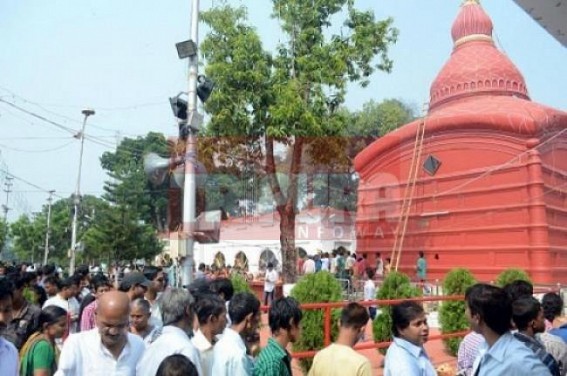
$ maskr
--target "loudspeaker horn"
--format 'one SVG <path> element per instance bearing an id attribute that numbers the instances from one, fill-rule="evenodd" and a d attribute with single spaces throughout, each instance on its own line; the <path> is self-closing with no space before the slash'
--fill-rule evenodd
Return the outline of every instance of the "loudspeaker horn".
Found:
<path id="1" fill-rule="evenodd" d="M 174 167 L 184 162 L 182 158 L 177 158 L 173 159 L 160 157 L 157 153 L 148 153 L 144 158 L 143 164 L 145 173 L 148 175 L 149 179 L 153 184 L 158 185 L 162 184 L 164 181 L 166 176 L 169 172 L 170 168 Z"/>

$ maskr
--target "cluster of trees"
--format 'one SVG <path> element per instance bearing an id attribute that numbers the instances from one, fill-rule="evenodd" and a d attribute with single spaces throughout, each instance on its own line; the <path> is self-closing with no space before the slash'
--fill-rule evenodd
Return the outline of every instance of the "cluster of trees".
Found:
<path id="1" fill-rule="evenodd" d="M 104 185 L 104 193 L 101 198 L 89 195 L 83 195 L 79 206 L 77 239 L 79 243 L 77 257 L 78 263 L 101 262 L 109 263 L 119 260 L 149 259 L 162 251 L 163 247 L 157 233 L 164 230 L 168 203 L 167 190 L 162 186 L 155 186 L 150 184 L 143 170 L 143 156 L 150 152 L 168 153 L 168 145 L 164 136 L 157 133 L 150 133 L 145 137 L 139 137 L 135 139 L 124 139 L 114 152 L 105 152 L 101 158 L 101 163 L 110 178 Z M 40 212 L 32 216 L 23 215 L 9 226 L 9 233 L 14 253 L 19 260 L 41 262 L 44 255 L 48 208 L 46 204 Z M 51 209 L 49 248 L 49 261 L 67 265 L 70 245 L 73 211 L 72 196 L 53 202 Z"/>

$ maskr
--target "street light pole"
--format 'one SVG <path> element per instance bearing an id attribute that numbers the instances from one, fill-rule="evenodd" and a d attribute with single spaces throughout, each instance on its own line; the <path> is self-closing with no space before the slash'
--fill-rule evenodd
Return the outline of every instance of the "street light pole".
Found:
<path id="1" fill-rule="evenodd" d="M 52 196 L 55 191 L 50 189 L 49 193 L 48 204 L 47 225 L 45 237 L 45 245 L 44 252 L 43 265 L 47 265 L 48 258 L 49 252 L 49 244 L 50 226 L 51 212 L 52 200 Z"/>
<path id="2" fill-rule="evenodd" d="M 84 119 L 81 131 L 79 135 L 81 139 L 80 153 L 79 162 L 78 175 L 75 193 L 73 199 L 74 205 L 74 209 L 72 227 L 72 234 L 70 254 L 70 260 L 69 273 L 70 275 L 74 274 L 75 266 L 76 252 L 77 240 L 76 242 L 77 234 L 77 230 L 78 212 L 80 201 L 80 188 L 82 165 L 83 154 L 84 146 L 84 134 L 88 116 L 95 115 L 95 111 L 92 109 L 85 109 L 81 111 L 84 116 Z"/>
<path id="3" fill-rule="evenodd" d="M 195 227 L 196 201 L 196 181 L 195 177 L 196 149 L 196 130 L 188 124 L 188 133 L 185 151 L 185 172 L 183 202 L 183 231 L 185 239 L 185 257 L 182 267 L 182 285 L 187 287 L 193 280 L 194 258 L 194 239 L 193 235 Z M 198 53 L 189 58 L 188 88 L 187 111 L 188 122 L 197 117 L 197 90 L 198 68 Z M 198 46 L 199 0 L 192 0 L 191 23 L 191 40 Z"/>

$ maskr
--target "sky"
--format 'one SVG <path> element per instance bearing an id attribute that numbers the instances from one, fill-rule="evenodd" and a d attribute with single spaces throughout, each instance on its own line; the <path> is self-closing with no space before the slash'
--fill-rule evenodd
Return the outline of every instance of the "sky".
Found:
<path id="1" fill-rule="evenodd" d="M 83 121 L 82 108 L 93 108 L 96 112 L 87 122 L 80 193 L 100 195 L 106 176 L 98 161 L 103 152 L 113 150 L 121 138 L 141 136 L 153 131 L 176 137 L 177 127 L 167 99 L 187 89 L 187 62 L 178 58 L 174 43 L 189 39 L 191 0 L 1 0 L 0 5 L 0 36 L 3 46 L 0 56 L 0 102 L 0 138 L 0 185 L 4 190 L 5 170 L 14 175 L 8 220 L 13 221 L 22 214 L 40 211 L 48 196 L 47 190 L 56 190 L 56 198 L 67 197 L 75 190 L 79 162 L 80 140 L 72 136 L 80 130 Z M 398 98 L 419 108 L 428 101 L 430 85 L 450 55 L 452 48 L 450 29 L 461 4 L 461 0 L 356 0 L 357 8 L 374 10 L 378 18 L 392 17 L 400 33 L 397 43 L 391 47 L 390 56 L 395 62 L 391 75 L 380 72 L 373 75 L 369 87 L 351 86 L 345 103 L 348 108 L 356 110 L 369 100 L 380 101 L 387 98 Z M 567 110 L 567 50 L 511 0 L 486 0 L 481 3 L 495 24 L 494 38 L 498 47 L 506 53 L 524 75 L 532 100 L 563 110 Z M 268 0 L 226 0 L 230 4 L 248 6 L 250 23 L 256 27 L 268 51 L 285 39 L 272 15 L 272 2 Z M 221 4 L 223 0 L 201 0 L 201 10 Z M 0 191 L 0 204 L 5 204 L 6 194 Z M 200 37 L 204 37 L 207 31 L 201 26 Z"/>

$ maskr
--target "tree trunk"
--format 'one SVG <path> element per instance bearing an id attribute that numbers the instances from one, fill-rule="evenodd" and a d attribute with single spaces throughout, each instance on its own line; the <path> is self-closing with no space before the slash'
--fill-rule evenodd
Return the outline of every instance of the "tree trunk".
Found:
<path id="1" fill-rule="evenodd" d="M 296 215 L 294 210 L 287 210 L 285 207 L 278 210 L 280 217 L 280 239 L 282 259 L 282 275 L 284 283 L 294 283 L 296 280 L 296 270 L 297 254 L 295 244 L 295 219 Z"/>

